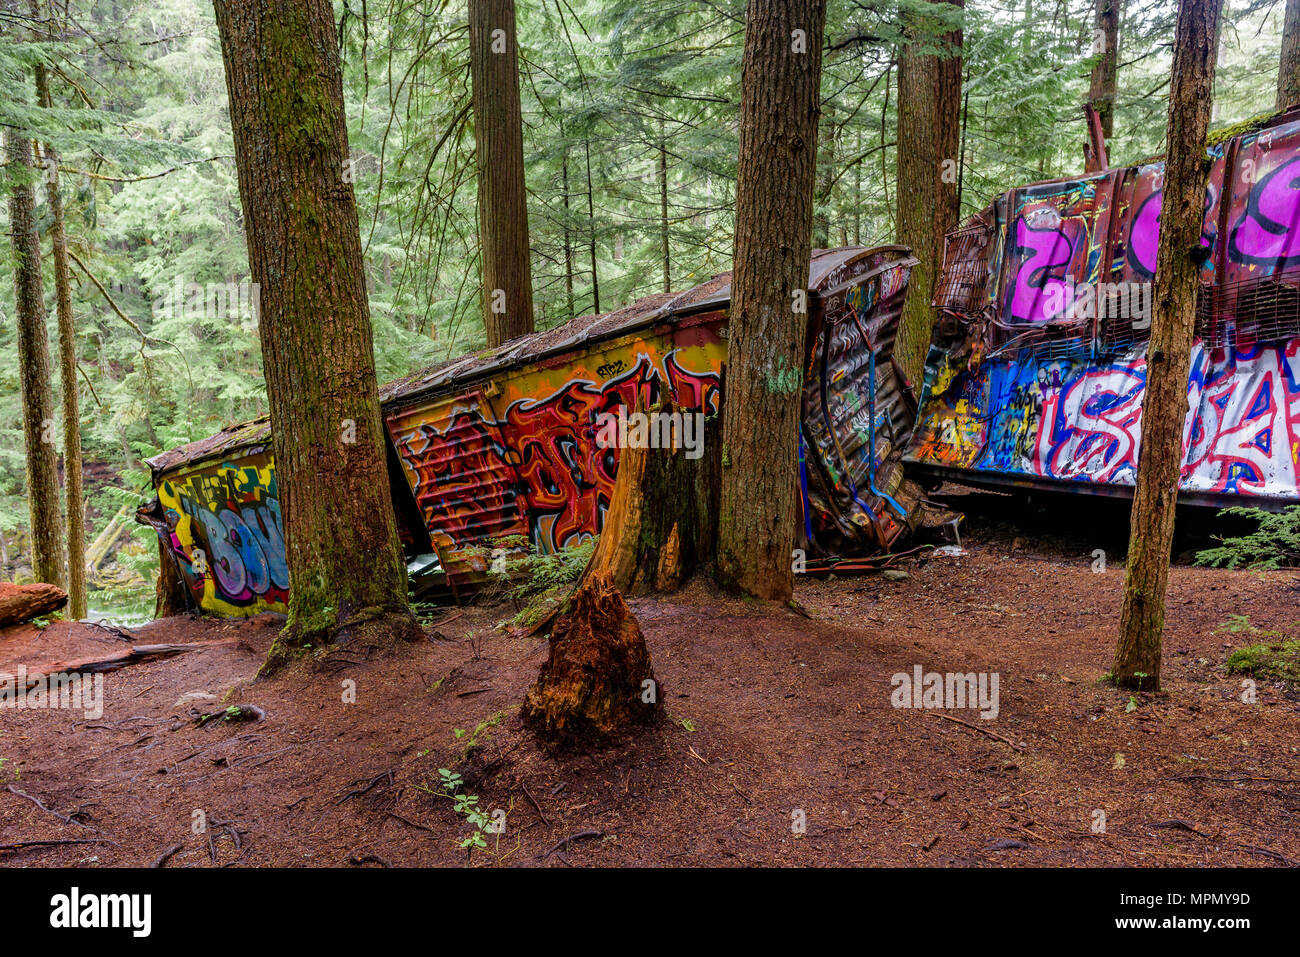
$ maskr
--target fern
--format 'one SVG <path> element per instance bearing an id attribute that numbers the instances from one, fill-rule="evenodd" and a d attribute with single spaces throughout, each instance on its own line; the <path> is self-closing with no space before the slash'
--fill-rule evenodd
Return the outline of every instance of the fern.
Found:
<path id="1" fill-rule="evenodd" d="M 1215 567 L 1262 569 L 1276 569 L 1293 566 L 1300 562 L 1300 506 L 1291 506 L 1280 512 L 1268 512 L 1257 507 L 1235 506 L 1221 510 L 1220 517 L 1234 517 L 1254 520 L 1257 524 L 1254 530 L 1244 535 L 1218 538 L 1219 546 L 1198 552 L 1195 564 Z"/>

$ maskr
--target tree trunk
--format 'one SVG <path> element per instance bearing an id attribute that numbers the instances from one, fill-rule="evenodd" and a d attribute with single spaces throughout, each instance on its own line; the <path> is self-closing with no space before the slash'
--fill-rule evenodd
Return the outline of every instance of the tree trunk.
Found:
<path id="1" fill-rule="evenodd" d="M 482 310 L 489 348 L 497 346 L 534 330 L 526 188 L 524 176 L 523 145 L 514 0 L 469 0 L 470 58 L 477 166 L 479 230 L 483 281 Z"/>
<path id="2" fill-rule="evenodd" d="M 797 468 L 797 441 L 808 322 L 807 308 L 821 66 L 826 7 L 824 0 L 750 0 L 746 13 L 727 376 L 724 403 L 717 570 L 719 584 L 762 598 L 788 601 L 793 593 L 792 556 L 801 509 Z"/>
<path id="3" fill-rule="evenodd" d="M 895 345 L 895 357 L 909 382 L 920 382 L 931 333 L 932 313 L 930 305 L 937 268 L 937 253 L 942 237 L 936 235 L 939 218 L 940 165 L 938 123 L 939 57 L 924 50 L 935 41 L 926 34 L 926 22 L 918 17 L 909 17 L 905 23 L 906 39 L 899 60 L 898 89 L 896 215 L 898 242 L 909 247 L 918 261 L 911 271 L 908 291 Z"/>
<path id="4" fill-rule="evenodd" d="M 963 57 L 963 30 L 959 28 L 941 35 L 943 55 L 937 63 L 936 106 L 934 133 L 937 154 L 936 213 L 933 255 L 936 282 L 942 265 L 945 234 L 959 222 L 959 188 L 961 136 Z M 927 316 L 926 340 L 920 353 L 923 361 L 928 350 L 932 320 Z M 965 0 L 944 0 L 949 4 L 964 11 Z M 920 372 L 913 380 L 920 382 Z"/>
<path id="5" fill-rule="evenodd" d="M 1101 123 L 1102 130 L 1108 142 L 1112 139 L 1115 100 L 1117 91 L 1117 75 L 1119 27 L 1122 0 L 1096 0 L 1095 15 L 1094 54 L 1100 57 L 1091 70 L 1089 94 L 1089 102 L 1097 113 Z"/>
<path id="6" fill-rule="evenodd" d="M 1187 411 L 1188 382 L 1200 269 L 1209 251 L 1200 244 L 1209 164 L 1204 146 L 1210 118 L 1216 53 L 1215 39 L 1223 0 L 1181 0 L 1176 28 L 1167 136 L 1168 148 L 1165 168 L 1152 323 L 1142 415 L 1140 452 L 1132 512 L 1120 630 L 1113 671 L 1118 686 L 1159 690 L 1166 591 L 1182 453 L 1182 433 Z"/>
<path id="7" fill-rule="evenodd" d="M 592 277 L 593 313 L 601 313 L 600 300 L 597 252 L 596 223 L 594 213 L 594 196 L 590 154 L 590 145 L 589 138 L 584 138 L 588 213 L 590 264 Z"/>
<path id="8" fill-rule="evenodd" d="M 586 579 L 575 592 L 568 612 L 560 618 L 550 638 L 550 654 L 535 684 L 529 689 L 522 707 L 522 718 L 549 744 L 561 746 L 599 745 L 609 743 L 629 728 L 654 722 L 661 713 L 662 688 L 656 682 L 646 644 L 638 623 L 606 571 Z"/>
<path id="9" fill-rule="evenodd" d="M 75 331 L 64 216 L 58 174 L 58 154 L 47 144 L 42 151 L 46 172 L 46 192 L 52 218 L 50 230 L 54 263 L 63 419 L 65 509 L 67 526 L 68 612 L 71 619 L 80 620 L 87 616 L 85 517 Z M 53 106 L 45 65 L 36 66 L 37 95 L 40 104 L 48 108 Z"/>
<path id="10" fill-rule="evenodd" d="M 663 293 L 671 293 L 670 247 L 668 201 L 667 153 L 663 120 L 660 120 L 660 138 L 658 152 L 658 175 L 660 195 L 660 240 L 661 248 Z"/>
<path id="11" fill-rule="evenodd" d="M 12 184 L 9 200 L 9 218 L 14 259 L 14 280 L 17 323 L 17 340 L 33 568 L 36 581 L 63 587 L 64 581 L 58 493 L 58 467 L 54 431 L 54 406 L 48 337 L 45 314 L 40 246 L 34 220 L 33 152 L 31 142 L 23 132 L 7 127 L 4 131 Z"/>
<path id="12" fill-rule="evenodd" d="M 1277 109 L 1282 110 L 1291 105 L 1300 104 L 1300 0 L 1287 0 L 1285 11 L 1278 82 Z"/>
<path id="13" fill-rule="evenodd" d="M 290 647 L 349 637 L 356 626 L 409 638 L 418 633 L 408 605 L 405 574 L 390 495 L 355 197 L 343 174 L 348 152 L 338 42 L 330 0 L 303 0 L 289 5 L 271 0 L 217 0 L 215 6 L 223 53 L 252 278 L 264 292 L 259 323 L 290 582 L 289 621 L 268 662 L 273 665 Z"/>

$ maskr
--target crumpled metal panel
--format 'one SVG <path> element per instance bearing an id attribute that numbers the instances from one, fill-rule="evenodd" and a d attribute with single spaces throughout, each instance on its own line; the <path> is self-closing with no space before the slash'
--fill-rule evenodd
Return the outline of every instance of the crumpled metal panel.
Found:
<path id="1" fill-rule="evenodd" d="M 1069 324 L 1050 314 L 1048 293 L 1071 288 L 1097 292 L 1097 307 L 1123 283 L 1148 286 L 1154 277 L 1164 164 L 1156 162 L 1011 191 L 951 235 L 936 302 L 941 311 L 927 364 L 919 421 L 905 460 L 965 480 L 1064 482 L 1079 490 L 1113 491 L 1131 487 L 1136 471 L 1149 330 L 1135 313 L 1082 316 Z M 1181 487 L 1188 500 L 1222 504 L 1244 497 L 1275 503 L 1300 501 L 1300 114 L 1294 110 L 1212 145 L 1201 245 L 1207 250 L 1198 305 L 1197 337 L 1189 381 Z M 968 294 L 984 282 L 986 299 Z M 1059 326 L 1054 338 L 1036 330 Z"/>

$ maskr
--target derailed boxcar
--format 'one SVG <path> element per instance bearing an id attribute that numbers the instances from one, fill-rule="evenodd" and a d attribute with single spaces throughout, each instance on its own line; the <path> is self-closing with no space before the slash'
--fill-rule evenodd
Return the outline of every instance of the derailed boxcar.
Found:
<path id="1" fill-rule="evenodd" d="M 905 460 L 935 475 L 973 483 L 1032 485 L 1126 495 L 1135 481 L 1163 176 L 1163 161 L 1012 189 L 947 237 L 944 264 L 933 303 L 938 312 L 916 429 Z M 1184 435 L 1181 500 L 1214 505 L 1245 499 L 1276 505 L 1300 499 L 1300 114 L 1292 110 L 1209 148 L 1211 165 L 1202 238 L 1205 253 Z"/>
<path id="2" fill-rule="evenodd" d="M 718 414 L 725 384 L 729 274 L 682 293 L 650 296 L 616 312 L 585 317 L 407 377 L 380 389 L 394 508 L 410 569 L 459 600 L 487 581 L 493 547 L 526 540 L 543 553 L 570 547 L 600 533 L 613 488 L 619 451 L 597 443 L 597 416 L 623 408 L 649 407 L 668 394 L 683 410 L 704 412 L 707 441 L 721 441 Z M 904 480 L 899 461 L 914 422 L 915 403 L 892 360 L 893 342 L 913 260 L 902 246 L 815 251 L 810 272 L 806 378 L 800 436 L 804 547 L 813 555 L 852 555 L 887 548 L 919 521 L 918 488 Z M 158 529 L 164 552 L 176 565 L 193 607 L 229 617 L 285 608 L 287 593 L 282 531 L 265 418 L 149 460 L 158 497 L 140 516 Z"/>

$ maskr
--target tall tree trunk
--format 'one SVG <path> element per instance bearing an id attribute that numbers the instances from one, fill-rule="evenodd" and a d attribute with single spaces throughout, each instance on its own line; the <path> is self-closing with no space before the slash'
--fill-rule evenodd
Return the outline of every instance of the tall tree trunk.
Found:
<path id="1" fill-rule="evenodd" d="M 1277 101 L 1276 105 L 1279 110 L 1300 103 L 1300 0 L 1287 0 L 1285 10 L 1278 83 Z"/>
<path id="2" fill-rule="evenodd" d="M 936 213 L 933 255 L 936 282 L 942 265 L 944 238 L 947 232 L 959 223 L 959 183 L 960 171 L 963 59 L 963 31 L 960 27 L 941 35 L 942 55 L 937 65 L 936 106 L 934 134 L 937 154 Z M 964 0 L 943 0 L 961 11 L 964 19 Z M 928 351 L 930 324 L 927 320 L 927 334 L 922 353 L 922 360 Z"/>
<path id="3" fill-rule="evenodd" d="M 825 0 L 750 0 L 746 11 L 727 380 L 723 409 L 723 471 L 720 488 L 717 576 L 721 584 L 764 599 L 789 600 L 793 585 L 791 559 L 801 507 L 797 471 L 797 440 L 808 318 L 806 307 L 809 270 L 822 51 L 826 11 Z"/>
<path id="4" fill-rule="evenodd" d="M 590 263 L 592 279 L 593 313 L 601 313 L 597 253 L 596 223 L 594 213 L 594 195 L 590 153 L 590 142 L 589 135 L 584 137 L 584 148 L 586 173 Z"/>
<path id="5" fill-rule="evenodd" d="M 63 463 L 67 541 L 69 616 L 77 621 L 87 616 L 85 544 L 85 517 L 75 331 L 64 215 L 58 175 L 58 156 L 54 148 L 47 145 L 43 149 L 47 198 L 52 218 L 51 233 L 55 283 L 62 400 L 64 451 Z M 37 97 L 42 106 L 53 107 L 45 64 L 38 64 L 36 68 Z"/>
<path id="6" fill-rule="evenodd" d="M 534 330 L 528 226 L 514 0 L 469 0 L 469 21 L 471 78 L 477 166 L 479 229 L 483 280 L 482 309 L 488 347 L 494 347 Z"/>
<path id="7" fill-rule="evenodd" d="M 54 410 L 48 337 L 45 314 L 40 246 L 34 223 L 33 146 L 24 132 L 7 127 L 3 133 L 10 166 L 9 221 L 15 266 L 14 273 L 18 353 L 33 570 L 36 580 L 62 587 L 64 583 L 58 493 L 58 467 L 54 431 Z"/>
<path id="8" fill-rule="evenodd" d="M 660 120 L 658 156 L 658 176 L 660 196 L 660 238 L 662 266 L 663 293 L 671 293 L 670 240 L 669 232 L 667 158 L 666 141 L 663 120 Z"/>
<path id="9" fill-rule="evenodd" d="M 574 317 L 574 251 L 571 233 L 569 179 L 567 145 L 562 160 L 562 172 L 564 223 L 563 231 L 564 243 L 565 273 L 566 307 L 566 320 Z"/>
<path id="10" fill-rule="evenodd" d="M 355 629 L 412 636 L 416 630 L 408 605 L 405 575 L 390 496 L 355 196 L 343 173 L 348 151 L 337 35 L 330 0 L 217 0 L 215 5 L 225 67 L 252 278 L 264 293 L 259 324 L 290 580 L 289 623 L 271 654 L 271 664 L 291 646 L 351 635 Z"/>
<path id="11" fill-rule="evenodd" d="M 942 238 L 937 236 L 940 170 L 938 119 L 939 58 L 926 50 L 936 43 L 926 20 L 916 15 L 905 20 L 906 40 L 900 55 L 898 85 L 896 216 L 898 242 L 909 247 L 919 262 L 912 270 L 894 353 L 908 380 L 919 383 L 930 339 L 932 320 L 930 304 L 937 267 L 936 252 Z"/>
<path id="12" fill-rule="evenodd" d="M 1146 385 L 1142 413 L 1140 455 L 1132 512 L 1120 630 L 1112 674 L 1121 687 L 1159 690 L 1168 571 L 1182 456 L 1182 433 L 1187 411 L 1188 382 L 1200 269 L 1208 253 L 1201 241 L 1209 163 L 1205 149 L 1210 116 L 1216 56 L 1216 38 L 1222 0 L 1181 0 L 1176 27 L 1167 133 L 1168 151 L 1165 168 Z"/>
<path id="13" fill-rule="evenodd" d="M 1115 100 L 1117 91 L 1117 73 L 1119 30 L 1122 0 L 1095 0 L 1095 20 L 1094 53 L 1099 56 L 1091 71 L 1089 94 L 1089 102 L 1097 113 L 1101 123 L 1102 130 L 1108 142 L 1112 139 Z"/>

